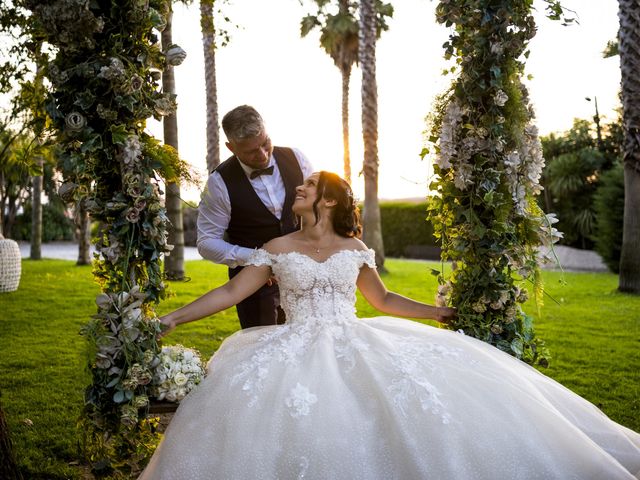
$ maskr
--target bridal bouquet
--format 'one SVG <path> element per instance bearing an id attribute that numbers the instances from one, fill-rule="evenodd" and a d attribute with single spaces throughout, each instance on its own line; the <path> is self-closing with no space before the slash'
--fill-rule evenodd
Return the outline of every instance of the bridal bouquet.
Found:
<path id="1" fill-rule="evenodd" d="M 205 372 L 202 362 L 197 351 L 185 347 L 181 345 L 173 345 L 163 347 L 160 355 L 160 361 L 154 371 L 153 386 L 154 396 L 159 400 L 165 400 L 171 402 L 179 402 L 204 378 Z"/>

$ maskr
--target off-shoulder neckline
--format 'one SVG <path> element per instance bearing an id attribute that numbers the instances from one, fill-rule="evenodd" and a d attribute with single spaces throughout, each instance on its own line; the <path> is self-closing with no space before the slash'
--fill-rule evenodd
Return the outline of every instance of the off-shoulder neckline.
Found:
<path id="1" fill-rule="evenodd" d="M 366 253 L 370 252 L 374 252 L 372 248 L 364 249 L 342 249 L 335 252 L 325 258 L 324 260 L 320 261 L 315 259 L 309 255 L 296 251 L 283 252 L 279 253 L 272 253 L 260 247 L 257 251 L 263 251 L 268 255 L 274 257 L 291 255 L 295 255 L 306 258 L 317 264 L 322 264 L 326 263 L 333 258 L 338 255 L 347 252 L 351 252 L 355 253 L 359 252 Z"/>

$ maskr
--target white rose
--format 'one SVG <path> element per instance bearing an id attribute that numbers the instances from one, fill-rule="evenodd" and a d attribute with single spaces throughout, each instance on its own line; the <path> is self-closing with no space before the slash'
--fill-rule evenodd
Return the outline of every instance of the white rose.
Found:
<path id="1" fill-rule="evenodd" d="M 186 375 L 184 373 L 180 372 L 175 375 L 174 380 L 173 378 L 174 382 L 177 386 L 183 386 L 187 383 L 188 379 Z"/>

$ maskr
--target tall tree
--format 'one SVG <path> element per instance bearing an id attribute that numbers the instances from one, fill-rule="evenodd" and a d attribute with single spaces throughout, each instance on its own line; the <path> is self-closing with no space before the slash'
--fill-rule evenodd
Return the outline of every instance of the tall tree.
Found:
<path id="1" fill-rule="evenodd" d="M 220 140 L 217 99 L 217 89 L 215 55 L 216 47 L 216 31 L 214 23 L 214 8 L 215 0 L 201 0 L 200 4 L 202 37 L 205 71 L 206 118 L 206 127 L 207 149 L 206 160 L 208 172 L 212 172 L 220 163 Z"/>
<path id="2" fill-rule="evenodd" d="M 180 186 L 179 182 L 166 182 L 166 204 L 167 214 L 170 224 L 168 231 L 168 243 L 173 246 L 173 250 L 164 258 L 164 269 L 165 277 L 170 280 L 183 280 L 185 276 L 184 265 L 184 230 L 181 203 Z M 167 56 L 167 60 L 162 79 L 164 92 L 175 98 L 175 79 L 173 67 L 182 63 L 186 55 L 181 48 L 172 44 L 172 26 L 173 12 L 170 1 L 166 24 L 161 36 L 162 47 Z M 178 137 L 177 110 L 163 118 L 164 143 L 178 151 Z"/>
<path id="3" fill-rule="evenodd" d="M 351 168 L 349 138 L 349 104 L 350 80 L 353 65 L 358 63 L 359 47 L 359 27 L 357 15 L 358 3 L 347 0 L 339 0 L 333 3 L 323 0 L 313 0 L 317 8 L 317 12 L 304 17 L 301 22 L 301 36 L 304 37 L 317 27 L 320 31 L 320 45 L 333 60 L 335 65 L 340 71 L 342 79 L 342 110 L 343 154 L 344 178 L 351 184 Z M 386 20 L 393 15 L 393 6 L 378 0 L 374 2 L 376 25 L 376 34 L 379 39 L 381 32 L 389 29 Z M 336 13 L 329 13 L 328 8 L 332 6 L 337 8 Z"/>
<path id="4" fill-rule="evenodd" d="M 623 237 L 620 264 L 619 290 L 640 295 L 640 103 L 640 18 L 637 0 L 619 0 L 619 18 L 620 24 L 618 39 L 621 73 L 624 140 L 624 170 L 625 202 L 623 222 Z"/>
<path id="5" fill-rule="evenodd" d="M 363 214 L 363 241 L 376 252 L 376 265 L 383 270 L 385 260 L 378 195 L 378 167 L 379 163 L 377 142 L 378 138 L 378 113 L 376 73 L 376 27 L 375 0 L 362 0 L 360 6 L 359 59 L 362 75 L 361 95 L 362 101 L 362 130 L 364 146 L 364 154 L 363 169 L 365 185 L 365 194 Z"/>
<path id="6" fill-rule="evenodd" d="M 30 248 L 30 258 L 34 260 L 41 259 L 41 249 L 43 230 L 43 208 L 42 204 L 44 159 L 40 152 L 35 152 L 33 160 L 38 171 L 32 178 L 32 193 L 31 197 L 32 209 L 32 222 Z M 46 115 L 44 111 L 44 97 L 45 91 L 43 87 L 43 67 L 47 60 L 47 56 L 42 54 L 42 46 L 40 42 L 34 43 L 33 53 L 36 63 L 36 73 L 32 88 L 26 87 L 33 92 L 30 96 L 31 109 L 33 119 L 31 122 L 36 137 L 35 142 L 39 147 L 43 143 L 42 132 L 44 128 Z"/>

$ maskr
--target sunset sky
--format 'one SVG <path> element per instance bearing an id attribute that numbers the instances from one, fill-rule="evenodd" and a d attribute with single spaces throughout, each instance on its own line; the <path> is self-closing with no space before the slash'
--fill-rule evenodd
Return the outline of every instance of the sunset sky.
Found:
<path id="1" fill-rule="evenodd" d="M 341 82 L 339 70 L 319 46 L 317 32 L 301 40 L 299 33 L 300 20 L 310 9 L 295 0 L 235 0 L 223 10 L 239 28 L 233 30 L 231 43 L 217 51 L 218 100 L 220 116 L 239 104 L 249 104 L 261 111 L 275 145 L 299 147 L 317 167 L 342 173 Z M 394 1 L 395 14 L 377 46 L 377 71 L 379 106 L 380 197 L 385 199 L 425 197 L 431 169 L 429 163 L 418 158 L 423 145 L 424 117 L 429 113 L 434 97 L 445 89 L 451 79 L 439 75 L 446 63 L 442 58 L 442 46 L 450 31 L 434 22 L 434 9 L 437 2 L 425 0 Z M 613 0 L 564 0 L 562 4 L 576 11 L 580 23 L 566 28 L 537 14 L 538 33 L 531 43 L 527 71 L 535 77 L 528 84 L 542 134 L 569 129 L 574 118 L 592 118 L 595 106 L 584 97 L 597 97 L 601 117 L 614 118 L 620 79 L 618 58 L 603 59 L 601 53 L 608 41 L 615 38 L 617 31 L 617 2 Z M 174 41 L 189 53 L 185 62 L 175 70 L 179 107 L 180 154 L 205 178 L 205 107 L 203 61 L 198 2 L 187 8 L 177 4 L 174 19 Z M 352 75 L 350 103 L 352 169 L 356 175 L 362 165 L 362 146 L 360 108 L 360 70 L 355 68 Z M 197 201 L 200 194 L 196 187 L 183 191 L 185 199 Z M 355 193 L 362 197 L 362 178 L 354 180 Z M 150 121 L 149 129 L 161 139 L 161 127 Z M 535 6 L 542 11 L 545 3 L 536 0 Z M 228 151 L 221 145 L 222 159 L 227 157 Z"/>

